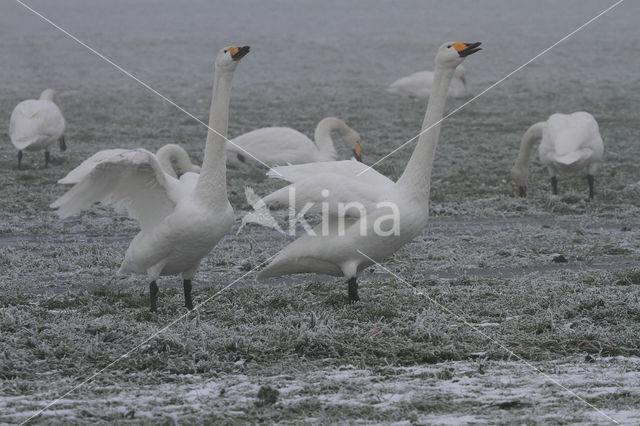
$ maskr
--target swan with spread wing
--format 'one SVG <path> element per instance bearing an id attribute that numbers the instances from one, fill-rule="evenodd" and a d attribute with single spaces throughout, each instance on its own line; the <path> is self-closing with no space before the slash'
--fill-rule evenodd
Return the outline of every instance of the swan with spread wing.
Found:
<path id="1" fill-rule="evenodd" d="M 199 175 L 195 173 L 186 173 L 178 180 L 164 170 L 157 157 L 145 149 L 126 150 L 100 162 L 77 181 L 71 189 L 52 204 L 62 218 L 76 214 L 98 202 L 114 205 L 118 210 L 124 210 L 139 222 L 141 229 L 128 247 L 119 272 L 146 274 L 150 282 L 150 311 L 156 311 L 158 290 L 157 279 L 165 275 L 182 275 L 186 308 L 193 309 L 191 281 L 203 257 L 207 255 L 224 235 L 231 231 L 234 218 L 233 210 L 227 198 L 225 145 L 228 123 L 229 104 L 233 75 L 239 60 L 249 52 L 249 46 L 239 47 L 233 46 L 221 50 L 216 57 L 213 92 L 203 164 Z"/>

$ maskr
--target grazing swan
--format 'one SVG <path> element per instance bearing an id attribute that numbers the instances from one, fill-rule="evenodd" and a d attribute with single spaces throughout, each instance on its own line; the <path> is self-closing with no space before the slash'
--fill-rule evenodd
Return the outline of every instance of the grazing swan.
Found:
<path id="1" fill-rule="evenodd" d="M 207 255 L 222 237 L 231 231 L 234 218 L 232 207 L 227 199 L 225 145 L 228 123 L 228 113 L 232 79 L 239 60 L 249 52 L 248 45 L 240 48 L 233 46 L 221 50 L 216 57 L 214 83 L 207 138 L 201 174 L 187 173 L 179 180 L 165 173 L 155 155 L 143 149 L 127 150 L 97 165 L 71 189 L 52 204 L 62 219 L 75 214 L 99 201 L 124 209 L 140 222 L 141 230 L 135 237 L 126 252 L 119 272 L 146 273 L 150 281 L 150 311 L 156 311 L 158 288 L 156 281 L 160 276 L 182 274 L 186 307 L 192 310 L 191 282 L 202 258 Z"/>
<path id="2" fill-rule="evenodd" d="M 345 145 L 351 150 L 359 162 L 361 158 L 360 135 L 343 121 L 333 117 L 327 117 L 319 122 L 315 130 L 315 143 L 304 134 L 294 129 L 285 127 L 271 127 L 257 129 L 237 137 L 227 144 L 229 164 L 237 167 L 248 164 L 255 165 L 260 164 L 256 159 L 271 167 L 279 165 L 311 163 L 336 160 L 337 155 L 331 134 L 332 130 L 339 132 Z"/>
<path id="3" fill-rule="evenodd" d="M 396 94 L 411 98 L 427 98 L 431 95 L 434 79 L 434 72 L 430 71 L 420 71 L 405 77 L 401 78 L 390 84 L 387 91 Z M 464 96 L 466 89 L 465 69 L 461 65 L 457 67 L 448 90 L 448 96 L 453 97 L 459 97 Z"/>
<path id="4" fill-rule="evenodd" d="M 546 122 L 540 122 L 533 125 L 526 131 L 522 139 L 518 156 L 511 172 L 521 197 L 526 197 L 530 158 L 532 153 L 533 146 L 540 138 L 539 157 L 542 164 L 546 166 L 551 176 L 553 194 L 557 194 L 557 173 L 571 173 L 585 170 L 589 187 L 589 199 L 594 199 L 594 174 L 597 170 L 602 159 L 604 148 L 598 125 L 594 117 L 586 112 L 576 112 L 572 114 L 561 114 L 557 113 L 550 116 Z"/>
<path id="5" fill-rule="evenodd" d="M 315 273 L 347 277 L 350 304 L 358 300 L 357 276 L 363 269 L 392 255 L 406 243 L 421 233 L 427 222 L 432 167 L 447 95 L 447 90 L 456 68 L 465 57 L 480 50 L 479 43 L 444 43 L 436 53 L 433 93 L 429 100 L 417 145 L 402 175 L 396 183 L 361 163 L 354 161 L 329 162 L 277 167 L 268 174 L 293 183 L 263 198 L 267 205 L 288 204 L 290 191 L 295 191 L 296 210 L 319 211 L 323 212 L 323 222 L 283 249 L 258 275 L 257 279 L 261 279 L 296 273 Z"/>
<path id="6" fill-rule="evenodd" d="M 49 147 L 57 141 L 61 150 L 65 152 L 66 148 L 64 133 L 66 128 L 66 122 L 63 116 L 61 106 L 56 92 L 51 89 L 45 89 L 38 100 L 29 99 L 21 102 L 16 106 L 11 115 L 9 133 L 12 143 L 18 150 L 18 169 L 21 169 L 22 151 L 36 151 L 45 149 L 45 167 L 48 167 L 50 156 Z"/>
<path id="7" fill-rule="evenodd" d="M 100 151 L 83 161 L 80 165 L 70 172 L 63 178 L 57 182 L 61 184 L 75 184 L 79 182 L 96 168 L 100 164 L 104 162 L 128 162 L 130 158 L 130 154 L 123 154 L 128 152 L 132 153 L 138 150 L 124 149 L 110 149 Z M 175 178 L 179 177 L 178 176 L 172 164 L 172 160 L 176 161 L 179 169 L 184 173 L 190 172 L 199 173 L 200 167 L 192 164 L 189 155 L 181 146 L 174 144 L 167 144 L 160 148 L 155 155 L 157 161 L 164 172 Z"/>

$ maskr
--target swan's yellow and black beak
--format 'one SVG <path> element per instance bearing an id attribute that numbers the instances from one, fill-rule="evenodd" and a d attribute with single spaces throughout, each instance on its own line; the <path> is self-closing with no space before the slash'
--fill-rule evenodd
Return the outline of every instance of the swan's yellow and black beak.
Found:
<path id="1" fill-rule="evenodd" d="M 458 53 L 460 57 L 465 57 L 477 52 L 477 51 L 482 50 L 479 46 L 481 45 L 481 42 L 465 43 L 457 42 L 452 45 Z"/>
<path id="2" fill-rule="evenodd" d="M 232 60 L 237 61 L 241 59 L 248 54 L 250 50 L 250 46 L 244 46 L 240 47 L 234 46 L 230 48 L 229 49 L 229 53 L 231 56 Z"/>
<path id="3" fill-rule="evenodd" d="M 353 150 L 354 156 L 357 161 L 362 162 L 361 151 L 361 147 L 360 143 L 356 143 L 356 145 L 354 149 Z"/>

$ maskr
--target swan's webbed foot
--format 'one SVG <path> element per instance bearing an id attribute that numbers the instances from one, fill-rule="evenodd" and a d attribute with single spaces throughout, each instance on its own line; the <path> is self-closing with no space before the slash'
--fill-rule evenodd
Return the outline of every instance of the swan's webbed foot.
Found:
<path id="1" fill-rule="evenodd" d="M 552 176 L 551 179 L 552 189 L 552 193 L 555 195 L 559 194 L 558 193 L 557 184 L 558 183 L 557 178 L 556 176 Z"/>
<path id="2" fill-rule="evenodd" d="M 18 170 L 22 169 L 21 168 L 21 165 L 23 154 L 21 150 L 19 151 L 18 152 Z"/>
<path id="3" fill-rule="evenodd" d="M 589 198 L 591 201 L 594 197 L 594 182 L 595 180 L 593 175 L 587 175 L 587 177 L 589 188 Z"/>
<path id="4" fill-rule="evenodd" d="M 192 285 L 191 280 L 184 279 L 183 283 L 185 302 L 185 307 L 189 310 L 193 310 L 192 296 L 191 295 Z"/>
<path id="5" fill-rule="evenodd" d="M 159 292 L 159 289 L 155 281 L 152 281 L 149 286 L 150 290 L 150 311 L 153 312 L 157 312 L 157 296 Z"/>
<path id="6" fill-rule="evenodd" d="M 47 168 L 49 164 L 50 158 L 50 153 L 49 151 L 45 151 L 45 166 L 43 167 Z"/>
<path id="7" fill-rule="evenodd" d="M 348 290 L 349 304 L 352 304 L 360 300 L 358 293 L 358 288 L 357 277 L 353 277 L 348 280 Z"/>

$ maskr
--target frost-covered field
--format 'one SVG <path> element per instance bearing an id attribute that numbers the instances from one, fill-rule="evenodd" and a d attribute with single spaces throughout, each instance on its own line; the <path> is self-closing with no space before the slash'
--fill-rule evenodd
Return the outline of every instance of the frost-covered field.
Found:
<path id="1" fill-rule="evenodd" d="M 194 303 L 207 303 L 186 317 L 179 278 L 162 278 L 158 314 L 148 313 L 147 281 L 142 277 L 116 275 L 123 253 L 137 229 L 135 222 L 101 207 L 61 222 L 47 206 L 65 191 L 56 181 L 98 149 L 141 146 L 153 151 L 167 143 L 180 143 L 200 162 L 206 130 L 17 5 L 0 5 L 2 76 L 0 88 L 0 180 L 0 423 L 20 423 L 63 394 L 64 398 L 33 421 L 43 423 L 193 423 L 212 422 L 351 423 L 610 423 L 640 423 L 640 175 L 637 168 L 640 100 L 639 57 L 629 53 L 627 40 L 635 36 L 639 6 L 629 1 L 444 122 L 433 175 L 431 222 L 422 235 L 402 249 L 381 268 L 370 268 L 361 277 L 361 303 L 346 305 L 346 283 L 330 277 L 296 276 L 255 284 L 253 270 L 291 240 L 271 230 L 250 226 L 235 234 L 246 211 L 245 185 L 262 195 L 280 186 L 258 170 L 229 170 L 229 195 L 238 219 L 234 229 L 202 263 L 194 283 Z M 214 5 L 202 1 L 183 8 L 169 2 L 155 1 L 153 17 L 141 6 L 111 2 L 96 4 L 64 0 L 58 9 L 43 1 L 33 5 L 204 120 L 208 115 L 213 52 L 226 43 L 250 44 L 253 50 L 236 71 L 228 132 L 233 136 L 264 125 L 289 125 L 311 135 L 316 122 L 327 115 L 338 115 L 362 134 L 364 161 L 370 164 L 418 133 L 425 103 L 392 97 L 383 90 L 395 78 L 430 66 L 434 50 L 444 38 L 480 39 L 485 50 L 466 61 L 471 94 L 477 93 L 606 7 L 600 1 L 543 2 L 547 7 L 459 1 L 456 9 L 466 11 L 454 29 L 443 1 L 423 10 L 420 2 L 391 8 L 385 1 L 372 6 L 246 2 Z M 559 177 L 559 197 L 550 197 L 548 173 L 534 159 L 528 199 L 518 199 L 508 174 L 524 130 L 554 112 L 590 111 L 599 122 L 606 147 L 605 160 L 596 178 L 596 200 L 587 203 L 587 182 L 583 176 Z M 52 151 L 52 166 L 44 170 L 42 154 L 25 153 L 24 170 L 16 170 L 16 153 L 6 135 L 9 112 L 23 98 L 36 96 L 45 85 L 58 88 L 68 122 L 68 152 Z M 411 152 L 412 145 L 379 164 L 379 171 L 398 178 Z M 102 372 L 76 390 L 65 394 L 98 371 Z M 150 337 L 178 318 L 176 323 L 149 341 Z M 451 100 L 450 109 L 471 98 Z M 561 254 L 568 263 L 552 262 Z"/>

